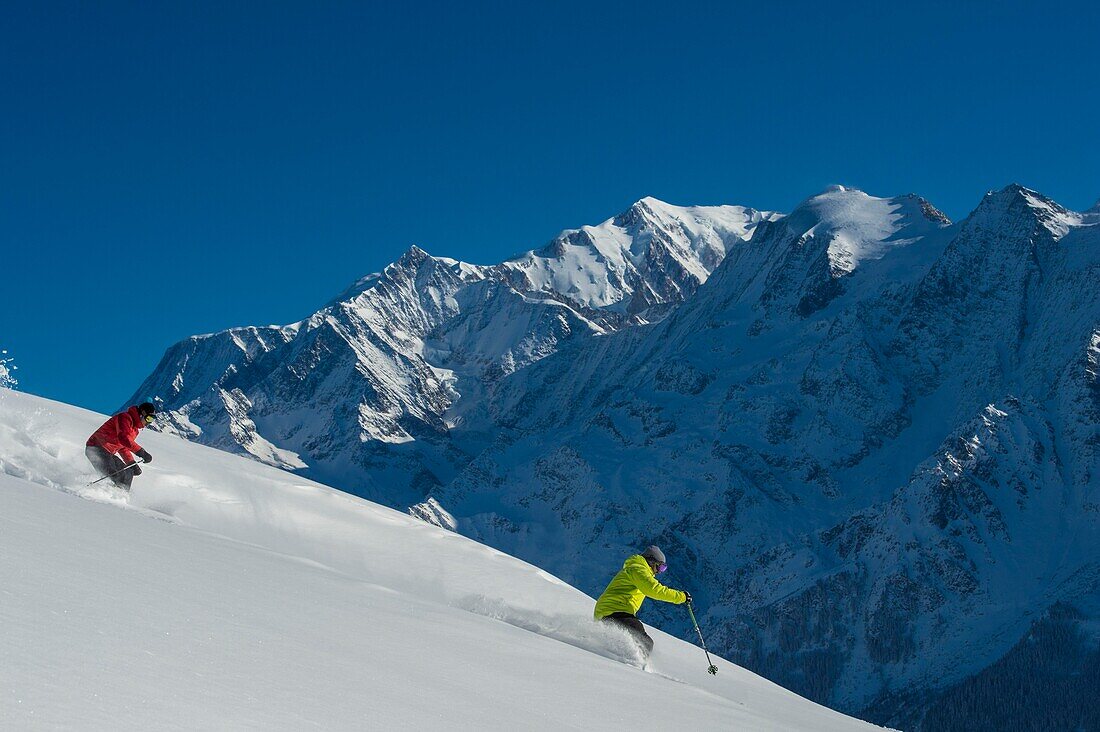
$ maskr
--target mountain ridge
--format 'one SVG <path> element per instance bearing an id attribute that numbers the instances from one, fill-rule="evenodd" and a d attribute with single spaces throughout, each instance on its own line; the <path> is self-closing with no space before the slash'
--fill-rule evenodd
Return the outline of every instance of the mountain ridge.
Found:
<path id="1" fill-rule="evenodd" d="M 448 423 L 464 419 L 463 395 L 477 396 L 499 379 L 573 342 L 660 318 L 697 287 L 717 262 L 761 221 L 777 215 L 740 207 L 677 207 L 648 198 L 600 225 L 565 231 L 540 251 L 561 250 L 557 258 L 539 257 L 536 249 L 498 265 L 482 266 L 430 255 L 415 244 L 382 271 L 359 279 L 312 316 L 286 327 L 234 329 L 173 346 L 136 393 L 160 396 L 169 408 L 162 428 L 228 450 L 245 453 L 276 466 L 300 469 L 308 464 L 317 476 L 333 481 L 344 478 L 353 464 L 365 482 L 350 489 L 385 501 L 392 477 L 372 479 L 382 462 L 397 462 L 409 499 L 423 496 L 423 486 L 449 479 L 463 459 L 447 441 Z M 434 467 L 426 471 L 407 468 L 419 458 L 391 455 L 377 445 L 416 442 L 436 445 L 425 461 Z M 298 428 L 284 406 L 307 403 L 336 410 L 337 417 Z M 337 435 L 349 423 L 356 429 L 344 438 Z M 319 405 L 314 401 L 318 392 L 329 395 Z M 577 267 L 577 255 L 589 268 Z"/>

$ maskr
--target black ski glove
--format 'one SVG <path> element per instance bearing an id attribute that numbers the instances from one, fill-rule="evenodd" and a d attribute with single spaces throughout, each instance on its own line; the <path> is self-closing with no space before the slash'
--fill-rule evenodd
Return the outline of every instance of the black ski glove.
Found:
<path id="1" fill-rule="evenodd" d="M 135 476 L 141 475 L 142 472 L 139 466 L 135 463 L 131 469 L 132 470 L 132 474 Z"/>
<path id="2" fill-rule="evenodd" d="M 152 457 L 150 453 L 144 449 L 142 449 L 137 451 L 137 456 L 141 457 L 144 462 L 148 463 L 152 462 Z"/>
<path id="3" fill-rule="evenodd" d="M 685 590 L 683 590 L 684 593 L 686 597 L 685 602 L 686 603 L 691 603 L 692 601 L 692 597 L 690 593 Z"/>

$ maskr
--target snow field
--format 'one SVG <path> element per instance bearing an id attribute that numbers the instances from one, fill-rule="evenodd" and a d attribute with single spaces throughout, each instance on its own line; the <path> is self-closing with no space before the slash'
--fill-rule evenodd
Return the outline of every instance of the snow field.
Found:
<path id="1" fill-rule="evenodd" d="M 592 599 L 536 567 L 416 519 L 263 465 L 164 435 L 145 433 L 138 439 L 155 457 L 128 497 L 108 487 L 84 485 L 93 477 L 83 455 L 83 442 L 104 416 L 7 390 L 0 397 L 0 729 L 623 729 L 856 729 L 870 726 L 811 703 L 721 659 L 719 677 L 709 677 L 701 650 L 654 630 L 657 647 L 647 674 L 623 633 L 591 622 Z"/>

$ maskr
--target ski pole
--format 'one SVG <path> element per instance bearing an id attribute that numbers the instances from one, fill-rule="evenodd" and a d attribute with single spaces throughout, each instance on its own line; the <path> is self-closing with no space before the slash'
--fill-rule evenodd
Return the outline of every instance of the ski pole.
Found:
<path id="1" fill-rule="evenodd" d="M 693 606 L 691 601 L 688 601 L 687 606 L 691 620 L 707 659 L 709 665 L 708 668 L 708 672 L 712 675 L 716 675 L 718 671 L 717 666 L 713 664 L 710 657 L 703 638 L 700 627 L 697 622 L 693 610 Z"/>
<path id="2" fill-rule="evenodd" d="M 111 478 L 139 464 L 136 460 L 135 462 L 125 466 L 123 468 L 102 477 L 87 484 L 87 486 L 93 485 L 101 481 L 106 479 Z"/>

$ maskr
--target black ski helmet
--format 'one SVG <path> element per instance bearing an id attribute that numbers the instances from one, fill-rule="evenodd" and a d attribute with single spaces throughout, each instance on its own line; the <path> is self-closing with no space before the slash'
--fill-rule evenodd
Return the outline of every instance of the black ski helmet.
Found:
<path id="1" fill-rule="evenodd" d="M 143 415 L 155 415 L 157 411 L 155 405 L 149 402 L 142 402 L 138 407 L 139 414 Z"/>

